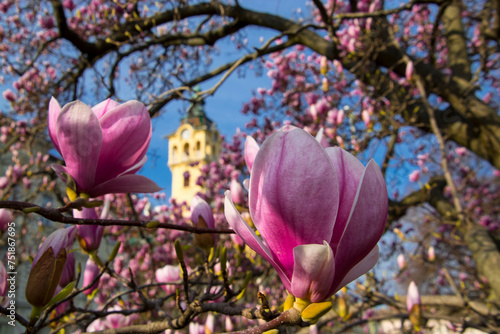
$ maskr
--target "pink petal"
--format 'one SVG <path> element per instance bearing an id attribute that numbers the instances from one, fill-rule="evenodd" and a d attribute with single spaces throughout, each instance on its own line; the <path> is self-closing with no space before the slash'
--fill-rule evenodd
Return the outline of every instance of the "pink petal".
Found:
<path id="1" fill-rule="evenodd" d="M 79 101 L 75 101 L 68 104 L 63 107 L 57 121 L 57 137 L 62 157 L 63 157 L 69 174 L 73 177 L 81 191 L 89 191 L 94 186 L 94 178 L 102 142 L 102 131 L 98 119 L 92 111 L 90 107 Z"/>
<path id="2" fill-rule="evenodd" d="M 48 127 L 49 135 L 53 144 L 57 151 L 61 154 L 57 137 L 57 118 L 59 117 L 61 110 L 61 108 L 57 100 L 53 97 L 52 97 L 49 103 L 48 116 L 47 120 L 48 124 Z"/>
<path id="3" fill-rule="evenodd" d="M 340 283 L 336 286 L 332 286 L 332 289 L 330 290 L 330 294 L 333 294 L 340 290 L 340 289 L 361 276 L 365 274 L 375 266 L 378 261 L 379 257 L 379 248 L 377 244 L 365 258 L 358 263 L 348 272 Z"/>
<path id="4" fill-rule="evenodd" d="M 335 268 L 335 264 L 332 250 L 325 240 L 323 245 L 315 244 L 300 245 L 293 249 L 294 259 L 294 263 L 293 274 L 291 282 L 291 293 L 298 298 L 307 298 L 313 302 L 320 302 L 330 296 L 328 293 L 334 278 Z"/>
<path id="5" fill-rule="evenodd" d="M 245 156 L 245 161 L 249 172 L 251 172 L 254 160 L 259 150 L 259 146 L 253 137 L 249 136 L 246 137 L 244 154 Z"/>
<path id="6" fill-rule="evenodd" d="M 140 175 L 135 175 L 125 175 L 117 177 L 106 182 L 100 184 L 93 189 L 90 193 L 90 197 L 97 197 L 105 194 L 112 193 L 153 193 L 162 190 L 155 182 L 144 176 Z"/>
<path id="7" fill-rule="evenodd" d="M 332 147 L 325 149 L 329 156 L 337 173 L 338 184 L 340 197 L 339 200 L 339 206 L 336 220 L 332 237 L 330 244 L 335 254 L 336 252 L 337 246 L 344 232 L 359 185 L 360 180 L 364 172 L 365 168 L 359 160 L 351 154 L 344 150 L 338 147 Z"/>
<path id="8" fill-rule="evenodd" d="M 269 249 L 264 243 L 263 241 L 246 222 L 235 207 L 232 201 L 230 191 L 226 191 L 225 194 L 224 211 L 226 219 L 230 226 L 243 241 L 252 249 L 272 264 L 277 271 L 287 290 L 290 290 L 291 285 L 290 280 L 286 275 L 282 268 L 273 259 Z"/>
<path id="9" fill-rule="evenodd" d="M 55 171 L 57 175 L 62 181 L 66 183 L 68 181 L 67 179 L 67 175 L 66 175 L 68 172 L 66 167 L 58 164 L 51 164 L 51 168 Z"/>
<path id="10" fill-rule="evenodd" d="M 368 255 L 376 245 L 384 231 L 388 208 L 388 199 L 386 183 L 378 165 L 372 160 L 370 160 L 362 177 L 354 202 L 346 228 L 337 247 L 337 252 L 334 252 L 335 256 L 336 273 L 335 282 L 340 283 L 351 269 Z"/>
<path id="11" fill-rule="evenodd" d="M 111 99 L 107 99 L 107 100 L 101 102 L 93 107 L 92 109 L 98 119 L 101 119 L 106 113 L 120 105 L 121 104 Z"/>
<path id="12" fill-rule="evenodd" d="M 48 236 L 42 244 L 39 249 L 33 261 L 32 266 L 32 270 L 42 255 L 51 247 L 55 258 L 57 257 L 61 250 L 67 248 L 68 242 L 68 235 L 67 230 L 63 228 L 55 231 Z"/>
<path id="13" fill-rule="evenodd" d="M 96 184 L 102 183 L 115 177 L 134 166 L 142 160 L 148 148 L 152 130 L 150 117 L 144 105 L 137 101 L 129 101 L 108 111 L 100 120 L 103 136 L 103 141 L 102 150 L 100 155 L 96 178 Z"/>
<path id="14" fill-rule="evenodd" d="M 299 129 L 284 128 L 270 136 L 263 144 L 254 162 L 250 183 L 249 202 L 250 212 L 255 225 L 267 243 L 273 255 L 284 269 L 288 276 L 291 276 L 293 268 L 293 248 L 302 244 L 318 244 L 331 239 L 338 208 L 338 188 L 336 174 L 328 155 L 315 138 L 306 132 Z"/>

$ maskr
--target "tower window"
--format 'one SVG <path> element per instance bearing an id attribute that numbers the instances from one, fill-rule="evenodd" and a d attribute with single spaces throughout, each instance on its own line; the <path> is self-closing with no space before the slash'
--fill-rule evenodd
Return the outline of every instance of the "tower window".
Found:
<path id="1" fill-rule="evenodd" d="M 189 158 L 189 145 L 187 142 L 184 146 L 183 155 L 184 153 L 184 158 L 187 159 Z"/>
<path id="2" fill-rule="evenodd" d="M 196 144 L 196 157 L 199 158 L 201 157 L 201 145 L 200 141 L 197 141 Z"/>
<path id="3" fill-rule="evenodd" d="M 177 153 L 177 148 L 175 145 L 172 150 L 172 158 L 173 162 L 176 162 L 178 151 Z"/>
<path id="4" fill-rule="evenodd" d="M 184 184 L 183 182 L 184 187 L 189 187 L 190 174 L 189 171 L 185 171 L 183 175 L 184 179 Z"/>

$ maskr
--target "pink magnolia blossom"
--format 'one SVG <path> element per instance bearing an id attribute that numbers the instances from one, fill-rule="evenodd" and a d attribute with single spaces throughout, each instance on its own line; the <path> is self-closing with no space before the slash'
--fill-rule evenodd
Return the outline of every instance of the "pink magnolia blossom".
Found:
<path id="1" fill-rule="evenodd" d="M 397 262 L 399 269 L 403 269 L 406 265 L 406 261 L 404 256 L 403 254 L 399 254 L 397 258 Z"/>
<path id="2" fill-rule="evenodd" d="M 419 292 L 417 287 L 414 281 L 411 281 L 408 288 L 407 299 L 407 311 L 411 313 L 411 311 L 415 305 L 419 305 L 421 304 Z"/>
<path id="3" fill-rule="evenodd" d="M 196 227 L 205 228 L 215 228 L 215 220 L 213 214 L 212 209 L 208 203 L 198 196 L 194 196 L 191 203 L 191 220 Z M 200 234 L 194 234 L 194 244 L 204 249 L 209 249 L 214 246 L 214 235 L 209 233 L 204 233 Z"/>
<path id="4" fill-rule="evenodd" d="M 194 225 L 202 227 L 214 228 L 215 222 L 212 210 L 209 204 L 199 196 L 194 196 L 192 200 L 190 209 L 191 211 L 191 219 Z M 203 218 L 204 224 L 200 222 L 200 218 Z"/>
<path id="5" fill-rule="evenodd" d="M 269 137 L 262 145 L 255 159 L 250 180 L 249 199 L 249 209 L 253 222 L 259 233 L 260 238 L 240 215 L 232 202 L 230 192 L 225 193 L 225 215 L 230 225 L 243 240 L 249 246 L 274 266 L 287 290 L 297 298 L 308 299 L 313 303 L 325 300 L 347 284 L 371 269 L 378 260 L 378 241 L 383 233 L 387 216 L 388 202 L 387 188 L 382 174 L 377 164 L 372 159 L 365 167 L 352 155 L 337 147 L 323 148 L 317 140 L 302 129 L 286 126 Z"/>
<path id="6" fill-rule="evenodd" d="M 167 265 L 163 267 L 158 269 L 157 269 L 155 273 L 156 281 L 159 283 L 169 283 L 178 281 L 181 279 L 180 272 L 181 274 L 180 267 L 175 265 Z M 162 289 L 168 294 L 174 293 L 176 289 L 176 285 L 161 285 Z"/>
<path id="7" fill-rule="evenodd" d="M 428 249 L 428 260 L 432 262 L 435 260 L 435 250 L 433 246 L 430 246 Z"/>
<path id="8" fill-rule="evenodd" d="M 232 197 L 233 202 L 237 204 L 241 205 L 245 203 L 245 194 L 243 188 L 243 187 L 239 181 L 235 179 L 232 179 L 230 183 L 230 189 Z"/>
<path id="9" fill-rule="evenodd" d="M 90 258 L 89 258 L 86 263 L 86 264 L 83 276 L 83 287 L 86 287 L 94 281 L 94 280 L 98 275 L 100 270 L 98 265 Z M 87 295 L 91 294 L 98 286 L 99 284 L 99 280 L 97 280 L 94 284 L 85 290 L 84 289 L 84 294 Z"/>
<path id="10" fill-rule="evenodd" d="M 6 231 L 10 222 L 13 222 L 14 218 L 10 210 L 2 208 L 0 210 L 0 231 Z"/>
<path id="11" fill-rule="evenodd" d="M 462 156 L 466 155 L 467 151 L 468 150 L 464 147 L 457 147 L 455 150 L 455 151 L 458 156 Z"/>
<path id="12" fill-rule="evenodd" d="M 16 94 L 12 91 L 12 90 L 8 89 L 4 91 L 3 92 L 2 94 L 5 99 L 10 102 L 14 102 L 17 98 Z"/>
<path id="13" fill-rule="evenodd" d="M 420 178 L 420 172 L 419 170 L 415 170 L 409 174 L 409 181 L 412 182 L 417 182 Z"/>
<path id="14" fill-rule="evenodd" d="M 104 230 L 104 226 L 94 225 L 77 225 L 77 238 L 83 250 L 88 253 L 94 251 L 95 251 L 99 248 Z M 82 208 L 82 211 L 74 210 L 73 214 L 74 218 L 91 219 L 98 219 L 97 215 L 94 208 Z"/>
<path id="15" fill-rule="evenodd" d="M 412 61 L 408 61 L 407 64 L 405 72 L 406 79 L 409 81 L 411 80 L 413 73 L 414 69 L 414 65 Z"/>
<path id="16" fill-rule="evenodd" d="M 117 102 L 110 99 L 102 102 L 92 108 L 79 101 L 72 102 L 61 108 L 56 100 L 52 97 L 49 107 L 48 124 L 50 137 L 56 149 L 64 159 L 66 166 L 52 165 L 59 176 L 66 180 L 65 173 L 69 174 L 75 181 L 79 192 L 84 192 L 94 197 L 110 193 L 121 193 L 132 192 L 149 193 L 159 191 L 160 187 L 148 178 L 134 174 L 146 163 L 146 152 L 148 148 L 152 131 L 150 117 L 144 105 L 137 101 L 129 101 L 121 105 Z"/>

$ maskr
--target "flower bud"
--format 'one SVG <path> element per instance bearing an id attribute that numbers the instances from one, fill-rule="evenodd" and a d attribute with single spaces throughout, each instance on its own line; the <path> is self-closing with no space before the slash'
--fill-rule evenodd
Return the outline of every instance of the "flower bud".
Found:
<path id="1" fill-rule="evenodd" d="M 86 263 L 86 266 L 84 271 L 83 280 L 83 287 L 86 287 L 94 281 L 94 280 L 98 275 L 100 270 L 99 269 L 98 265 L 93 262 L 91 258 L 89 258 Z M 98 287 L 99 281 L 96 281 L 94 284 L 84 291 L 84 295 L 89 295 Z"/>
<path id="2" fill-rule="evenodd" d="M 68 231 L 65 229 L 59 229 L 49 235 L 40 248 L 33 262 L 26 287 L 25 293 L 26 299 L 31 305 L 42 309 L 52 298 L 60 280 L 67 257 L 68 237 Z"/>
<path id="3" fill-rule="evenodd" d="M 232 179 L 230 183 L 230 189 L 233 202 L 237 204 L 242 205 L 245 203 L 245 194 L 242 186 L 236 179 Z"/>
<path id="4" fill-rule="evenodd" d="M 428 249 L 428 260 L 432 262 L 435 260 L 435 251 L 433 246 L 430 246 Z"/>
<path id="5" fill-rule="evenodd" d="M 95 251 L 99 248 L 104 230 L 104 226 L 92 225 L 77 225 L 77 239 L 81 247 L 85 252 L 89 253 Z M 99 219 L 94 209 L 82 208 L 82 211 L 74 210 L 73 214 L 74 218 L 91 219 Z"/>
<path id="6" fill-rule="evenodd" d="M 6 231 L 8 227 L 8 223 L 12 222 L 14 218 L 10 210 L 1 208 L 3 209 L 0 209 L 0 231 Z"/>
<path id="7" fill-rule="evenodd" d="M 198 196 L 194 196 L 191 205 L 191 219 L 193 223 L 196 227 L 205 228 L 214 228 L 215 222 L 213 215 L 212 210 L 209 204 Z M 214 246 L 214 236 L 209 233 L 204 233 L 200 234 L 194 234 L 194 244 L 199 247 L 203 249 L 209 249 Z"/>
<path id="8" fill-rule="evenodd" d="M 397 263 L 400 270 L 401 270 L 406 266 L 406 262 L 405 258 L 403 254 L 399 254 L 397 258 Z"/>

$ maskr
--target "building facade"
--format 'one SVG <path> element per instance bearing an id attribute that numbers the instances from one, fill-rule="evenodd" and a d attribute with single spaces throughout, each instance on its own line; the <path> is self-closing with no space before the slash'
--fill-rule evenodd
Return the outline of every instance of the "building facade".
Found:
<path id="1" fill-rule="evenodd" d="M 175 132 L 167 136 L 169 143 L 169 148 L 168 165 L 172 173 L 172 198 L 176 199 L 178 203 L 185 201 L 188 205 L 195 194 L 203 190 L 196 183 L 198 178 L 201 174 L 200 168 L 205 165 L 217 159 L 221 150 L 221 141 L 219 133 L 215 125 L 206 115 L 204 108 L 204 102 L 192 103 L 186 115 L 181 120 L 180 125 Z"/>

